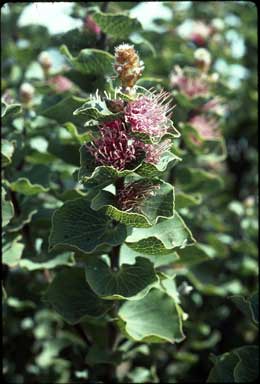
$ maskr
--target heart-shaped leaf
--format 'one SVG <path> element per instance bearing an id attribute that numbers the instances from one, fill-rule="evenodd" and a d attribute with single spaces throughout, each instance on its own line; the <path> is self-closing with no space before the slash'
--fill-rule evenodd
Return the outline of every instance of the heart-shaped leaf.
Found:
<path id="1" fill-rule="evenodd" d="M 126 227 L 122 224 L 115 225 L 109 217 L 105 215 L 92 210 L 89 201 L 85 198 L 79 198 L 74 200 L 66 202 L 63 206 L 55 211 L 52 218 L 52 227 L 49 242 L 49 249 L 51 250 L 57 247 L 69 250 L 74 250 L 86 253 L 91 253 L 98 247 L 105 244 L 113 246 L 121 244 L 124 240 L 126 236 Z"/>
<path id="2" fill-rule="evenodd" d="M 153 184 L 155 187 L 151 194 L 144 199 L 138 204 L 137 211 L 134 209 L 131 211 L 125 211 L 119 208 L 115 196 L 111 193 L 107 191 L 102 191 L 98 193 L 96 197 L 92 200 L 91 207 L 96 210 L 103 208 L 105 208 L 105 213 L 112 218 L 129 226 L 136 227 L 149 227 L 154 225 L 161 218 L 169 218 L 173 216 L 174 212 L 174 189 L 170 184 L 163 181 L 159 181 Z"/>
<path id="3" fill-rule="evenodd" d="M 76 267 L 63 270 L 57 274 L 51 283 L 45 295 L 45 300 L 51 304 L 55 310 L 57 312 L 70 324 L 75 324 L 80 322 L 87 317 L 94 317 L 94 318 L 102 316 L 111 307 L 110 303 L 101 300 L 90 288 L 86 282 L 85 277 L 84 270 Z"/>
<path id="4" fill-rule="evenodd" d="M 138 300 L 145 296 L 158 279 L 156 276 L 153 265 L 149 260 L 142 257 L 137 257 L 135 263 L 136 264 L 122 264 L 118 271 L 111 270 L 107 264 L 101 259 L 90 260 L 86 266 L 86 279 L 92 290 L 99 296 L 105 299 L 110 299 L 115 300 L 119 299 Z"/>
<path id="5" fill-rule="evenodd" d="M 140 251 L 141 253 L 154 255 L 167 254 L 171 253 L 176 250 L 176 248 L 183 248 L 188 245 L 192 245 L 195 241 L 190 231 L 186 225 L 181 217 L 175 212 L 174 217 L 169 219 L 164 220 L 160 220 L 157 224 L 152 227 L 148 228 L 134 228 L 131 234 L 126 238 L 126 242 L 128 246 L 136 251 Z"/>
<path id="6" fill-rule="evenodd" d="M 129 338 L 139 342 L 156 342 L 171 342 L 169 343 L 181 342 L 184 338 L 182 330 L 182 322 L 181 311 L 179 307 L 175 302 L 172 297 L 162 290 L 153 287 L 150 292 L 142 299 L 137 301 L 126 301 L 121 307 L 118 313 L 120 320 L 119 325 Z"/>

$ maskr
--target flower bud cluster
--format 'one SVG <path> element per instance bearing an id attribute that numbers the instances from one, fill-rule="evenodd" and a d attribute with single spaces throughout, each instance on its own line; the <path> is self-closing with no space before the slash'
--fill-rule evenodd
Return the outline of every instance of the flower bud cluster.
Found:
<path id="1" fill-rule="evenodd" d="M 126 91 L 130 90 L 134 86 L 136 82 L 141 76 L 144 69 L 144 65 L 143 61 L 140 61 L 139 57 L 133 46 L 128 44 L 122 44 L 115 48 L 115 59 L 114 68 L 117 73 L 119 78 L 121 82 L 122 88 Z"/>

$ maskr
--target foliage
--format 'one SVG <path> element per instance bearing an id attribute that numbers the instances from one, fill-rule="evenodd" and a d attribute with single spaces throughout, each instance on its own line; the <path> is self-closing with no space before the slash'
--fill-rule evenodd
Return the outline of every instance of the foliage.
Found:
<path id="1" fill-rule="evenodd" d="M 3 314 L 4 348 L 3 373 L 7 382 L 72 383 L 93 382 L 249 382 L 258 379 L 258 336 L 257 192 L 257 93 L 255 89 L 257 60 L 256 8 L 249 2 L 168 2 L 162 3 L 136 2 L 70 3 L 70 16 L 81 26 L 58 34 L 39 24 L 21 25 L 20 19 L 29 5 L 25 3 L 6 3 L 2 9 L 2 32 L 4 41 L 2 59 L 2 140 Z M 128 62 L 121 61 L 132 43 L 139 55 L 128 50 Z M 152 6 L 159 7 L 149 22 L 142 21 L 142 16 L 152 16 Z M 176 104 L 170 115 L 168 102 Z M 130 115 L 136 107 L 140 115 Z M 112 155 L 108 150 L 112 144 L 114 149 Z"/>

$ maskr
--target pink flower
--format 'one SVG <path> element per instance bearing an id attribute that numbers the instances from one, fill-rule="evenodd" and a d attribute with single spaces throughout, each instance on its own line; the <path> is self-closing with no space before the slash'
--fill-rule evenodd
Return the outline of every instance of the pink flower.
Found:
<path id="1" fill-rule="evenodd" d="M 169 114 L 172 108 L 170 106 L 170 102 L 166 102 L 170 95 L 166 92 L 163 91 L 158 94 L 151 93 L 148 95 L 142 95 L 136 100 L 129 102 L 125 109 L 125 121 L 131 125 L 131 131 L 136 132 L 145 133 L 145 134 L 159 138 L 163 136 L 167 131 L 169 127 Z"/>
<path id="2" fill-rule="evenodd" d="M 171 148 L 171 140 L 167 139 L 169 140 L 162 141 L 164 142 L 157 144 L 145 144 L 145 149 L 146 153 L 145 162 L 149 163 L 156 164 L 159 162 L 162 155 L 164 153 Z"/>
<path id="3" fill-rule="evenodd" d="M 58 75 L 49 79 L 48 82 L 53 88 L 56 93 L 61 93 L 65 92 L 69 90 L 73 87 L 73 83 L 67 78 L 63 76 L 59 75 Z"/>
<path id="4" fill-rule="evenodd" d="M 217 97 L 214 97 L 205 104 L 203 106 L 201 109 L 203 112 L 208 112 L 208 111 L 216 113 L 218 115 L 222 116 L 226 113 L 227 109 L 227 106 L 223 104 L 221 98 Z"/>
<path id="5" fill-rule="evenodd" d="M 97 35 L 100 35 L 101 31 L 101 29 L 96 23 L 90 15 L 87 15 L 84 21 L 84 27 L 93 33 Z"/>
<path id="6" fill-rule="evenodd" d="M 203 115 L 197 115 L 195 116 L 189 120 L 189 124 L 196 130 L 203 139 L 212 140 L 220 137 L 220 133 L 218 128 L 218 124 L 216 120 L 214 118 L 210 118 Z"/>
<path id="7" fill-rule="evenodd" d="M 94 156 L 97 164 L 111 166 L 119 170 L 124 170 L 134 161 L 141 157 L 144 152 L 144 144 L 128 134 L 126 125 L 120 120 L 113 120 L 115 121 L 103 123 L 99 128 L 101 137 L 89 145 L 86 145 L 87 150 Z"/>
<path id="8" fill-rule="evenodd" d="M 153 184 L 150 182 L 140 180 L 126 185 L 120 190 L 117 196 L 117 200 L 118 206 L 121 210 L 126 211 L 133 211 L 140 212 L 142 202 L 151 196 L 153 196 L 155 190 L 160 188 L 160 185 Z"/>
<path id="9" fill-rule="evenodd" d="M 209 88 L 205 78 L 200 77 L 202 76 L 196 77 L 192 77 L 188 75 L 185 75 L 181 68 L 177 66 L 176 65 L 175 70 L 175 71 L 171 73 L 170 80 L 172 86 L 177 88 L 190 99 L 194 98 L 195 97 L 203 97 L 207 96 L 209 92 Z"/>
<path id="10" fill-rule="evenodd" d="M 196 44 L 201 46 L 204 45 L 210 36 L 212 32 L 212 27 L 205 24 L 204 22 L 200 21 L 195 21 L 193 25 L 192 31 L 189 37 L 191 41 L 192 41 Z"/>

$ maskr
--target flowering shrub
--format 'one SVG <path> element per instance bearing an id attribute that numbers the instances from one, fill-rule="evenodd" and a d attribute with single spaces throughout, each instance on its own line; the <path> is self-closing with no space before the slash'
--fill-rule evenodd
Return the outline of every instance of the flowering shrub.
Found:
<path id="1" fill-rule="evenodd" d="M 246 50 L 255 52 L 254 11 L 248 3 L 194 3 L 182 5 L 177 2 L 161 3 L 162 15 L 158 12 L 148 26 L 137 21 L 153 3 L 70 3 L 73 29 L 63 33 L 51 33 L 41 25 L 24 25 L 20 19 L 27 4 L 6 4 L 3 14 L 4 36 L 2 94 L 2 175 L 3 285 L 4 375 L 7 382 L 67 383 L 104 382 L 248 382 L 256 380 L 258 349 L 256 345 L 258 321 L 257 292 L 257 219 L 255 125 L 256 120 L 254 87 L 256 68 L 252 53 L 242 57 L 248 75 L 236 88 L 219 62 L 221 58 L 228 63 L 238 62 L 232 55 L 232 32 L 243 33 Z M 182 35 L 180 25 L 187 20 L 192 20 L 192 34 Z M 59 14 L 55 26 L 61 27 Z M 56 11 L 53 4 L 47 12 Z"/>

